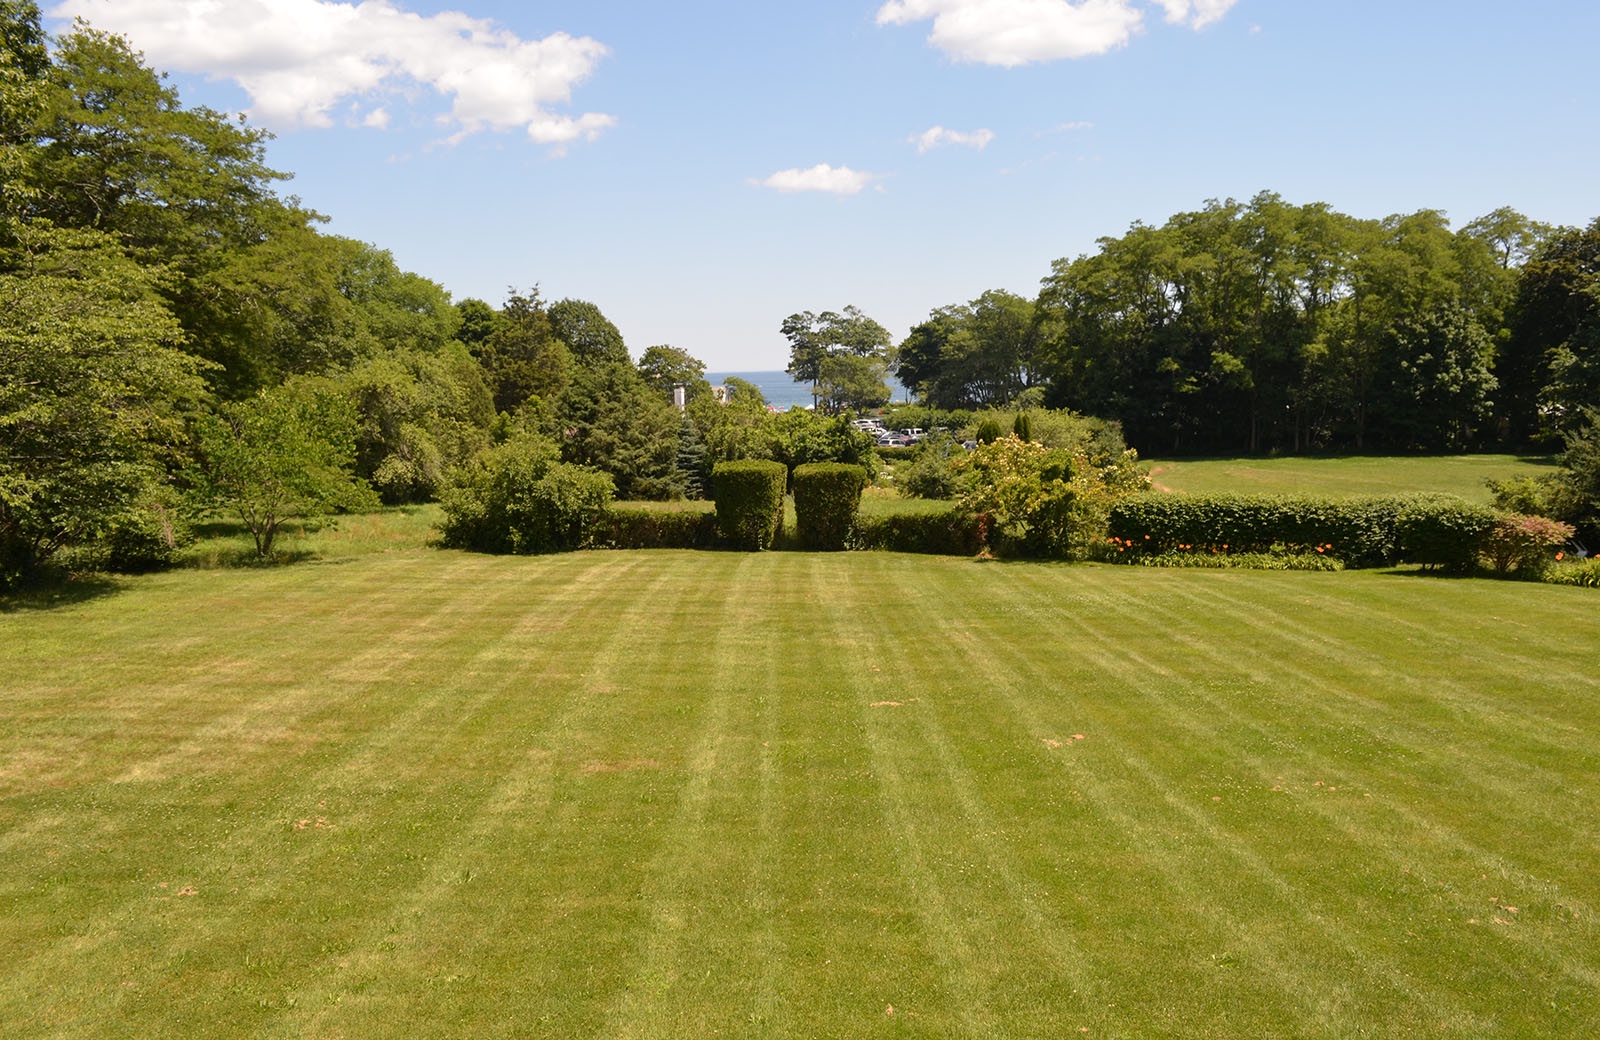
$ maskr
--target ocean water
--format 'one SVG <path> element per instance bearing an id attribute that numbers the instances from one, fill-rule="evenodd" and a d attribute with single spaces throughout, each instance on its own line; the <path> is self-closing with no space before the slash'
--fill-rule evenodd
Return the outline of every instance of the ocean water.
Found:
<path id="1" fill-rule="evenodd" d="M 742 379 L 758 387 L 769 404 L 781 410 L 787 410 L 793 407 L 810 407 L 813 403 L 810 384 L 796 383 L 784 370 L 772 371 L 734 371 L 706 372 L 706 378 L 713 385 L 718 385 L 731 376 Z M 909 392 L 890 376 L 888 383 L 891 393 L 891 402 L 904 403 L 910 400 Z"/>

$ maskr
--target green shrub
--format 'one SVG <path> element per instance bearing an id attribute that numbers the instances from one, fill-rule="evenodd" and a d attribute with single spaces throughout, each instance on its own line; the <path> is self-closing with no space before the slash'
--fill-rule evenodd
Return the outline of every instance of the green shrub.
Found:
<path id="1" fill-rule="evenodd" d="M 1023 441 L 1013 435 L 983 445 L 955 462 L 962 483 L 958 503 L 968 511 L 989 517 L 991 545 L 1002 554 L 1048 558 L 1084 558 L 1105 538 L 1108 513 L 1113 502 L 1148 487 L 1148 477 L 1130 450 L 1109 466 L 1096 466 L 1086 456 Z"/>
<path id="2" fill-rule="evenodd" d="M 166 488 L 153 488 L 145 494 L 128 510 L 116 517 L 103 539 L 106 570 L 122 573 L 137 573 L 170 567 L 180 550 L 193 543 L 194 537 L 190 519 L 176 492 Z"/>
<path id="3" fill-rule="evenodd" d="M 992 418 L 986 418 L 978 424 L 975 431 L 974 438 L 979 444 L 991 444 L 1001 439 L 1002 431 L 998 421 Z"/>
<path id="4" fill-rule="evenodd" d="M 448 547 L 495 553 L 533 554 L 573 550 L 588 546 L 614 496 L 614 484 L 608 475 L 589 468 L 556 461 L 556 446 L 536 435 L 523 433 L 485 452 L 450 476 L 443 498 L 442 542 Z"/>
<path id="5" fill-rule="evenodd" d="M 708 549 L 715 545 L 717 535 L 717 517 L 714 512 L 699 510 L 670 510 L 612 507 L 600 518 L 591 540 L 595 546 L 613 549 Z"/>
<path id="6" fill-rule="evenodd" d="M 1575 530 L 1573 526 L 1538 515 L 1513 515 L 1502 517 L 1493 524 L 1481 542 L 1482 556 L 1498 576 L 1505 576 L 1515 571 L 1519 577 L 1538 581 L 1555 563 L 1558 548 L 1572 538 Z"/>
<path id="7" fill-rule="evenodd" d="M 1600 589 L 1600 558 L 1590 558 L 1571 562 L 1561 562 L 1545 571 L 1541 579 L 1547 583 Z"/>
<path id="8" fill-rule="evenodd" d="M 1493 521 L 1493 512 L 1449 496 L 1389 496 L 1347 499 L 1325 499 L 1290 496 L 1232 495 L 1150 495 L 1121 500 L 1112 507 L 1108 531 L 1125 549 L 1136 553 L 1197 552 L 1212 554 L 1270 552 L 1274 549 L 1333 557 L 1354 568 L 1391 565 L 1407 558 L 1432 566 L 1458 566 L 1463 550 L 1470 561 L 1477 548 L 1475 532 Z M 1400 517 L 1407 516 L 1406 545 L 1401 536 Z"/>
<path id="9" fill-rule="evenodd" d="M 881 461 L 901 463 L 913 460 L 919 457 L 921 446 L 882 446 L 874 449 L 877 456 Z"/>
<path id="10" fill-rule="evenodd" d="M 1450 496 L 1439 495 L 1414 498 L 1402 506 L 1396 515 L 1396 538 L 1401 559 L 1431 569 L 1436 568 L 1455 573 L 1468 573 L 1474 568 L 1485 539 L 1498 518 L 1493 509 Z"/>
<path id="11" fill-rule="evenodd" d="M 857 517 L 855 546 L 861 549 L 938 555 L 973 556 L 983 548 L 985 541 L 981 518 L 969 511 L 957 508 L 943 512 L 927 514 L 899 514 L 875 517 L 863 515 Z"/>
<path id="12" fill-rule="evenodd" d="M 735 547 L 751 551 L 769 550 L 781 534 L 787 469 L 783 463 L 763 460 L 738 460 L 716 464 L 713 473 L 713 490 L 718 528 L 723 540 Z"/>
<path id="13" fill-rule="evenodd" d="M 895 487 L 904 494 L 912 497 L 939 500 L 953 499 L 959 490 L 959 483 L 953 466 L 954 460 L 963 456 L 966 451 L 947 435 L 937 435 L 928 439 L 914 449 L 895 449 L 909 451 L 910 459 L 896 466 L 894 474 Z"/>
<path id="14" fill-rule="evenodd" d="M 867 477 L 863 467 L 841 463 L 807 463 L 796 468 L 794 474 L 794 495 L 797 531 L 802 547 L 816 551 L 841 551 L 847 547 Z"/>
<path id="15" fill-rule="evenodd" d="M 1032 424 L 1028 411 L 1019 411 L 1013 421 L 1012 433 L 1020 440 L 1027 441 L 1032 441 Z"/>

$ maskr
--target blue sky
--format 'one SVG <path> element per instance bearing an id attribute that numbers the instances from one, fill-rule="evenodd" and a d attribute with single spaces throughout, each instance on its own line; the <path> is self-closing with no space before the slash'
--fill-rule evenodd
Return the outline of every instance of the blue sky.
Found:
<path id="1" fill-rule="evenodd" d="M 790 312 L 859 306 L 900 338 L 931 310 L 999 287 L 1032 296 L 1053 260 L 1095 250 L 1095 239 L 1218 199 L 1274 190 L 1292 203 L 1324 202 L 1359 217 L 1442 208 L 1457 226 L 1504 204 L 1551 223 L 1586 224 L 1600 214 L 1600 80 L 1592 72 L 1600 9 L 1592 0 L 1341 0 L 812 0 L 808 3 L 368 0 L 46 0 L 47 25 L 59 31 L 72 13 L 124 35 L 194 103 L 241 112 L 276 134 L 268 158 L 296 177 L 284 189 L 331 218 L 326 230 L 389 248 L 402 267 L 498 306 L 510 287 L 593 301 L 619 326 L 635 356 L 656 342 L 681 346 L 716 370 L 782 368 L 788 356 L 778 325 Z"/>

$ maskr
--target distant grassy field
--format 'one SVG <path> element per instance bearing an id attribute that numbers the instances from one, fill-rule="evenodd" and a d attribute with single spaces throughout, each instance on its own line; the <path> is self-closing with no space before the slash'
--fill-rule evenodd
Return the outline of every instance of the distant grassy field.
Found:
<path id="1" fill-rule="evenodd" d="M 1491 500 L 1485 481 L 1548 471 L 1555 464 L 1550 457 L 1503 455 L 1466 455 L 1458 456 L 1368 456 L 1158 460 L 1151 462 L 1154 483 L 1167 490 L 1196 494 L 1229 492 L 1347 496 L 1417 492 L 1443 492 L 1486 503 Z"/>
<path id="2" fill-rule="evenodd" d="M 1593 660 L 1600 622 L 1590 590 L 1385 573 L 1295 574 L 1016 564 L 882 554 L 585 553 L 552 558 L 491 558 L 418 548 L 423 510 L 356 519 L 303 543 L 320 558 L 288 567 L 173 571 L 0 606 L 0 1036 L 30 1037 L 971 1037 L 1578 1037 L 1600 1035 L 1600 683 Z"/>

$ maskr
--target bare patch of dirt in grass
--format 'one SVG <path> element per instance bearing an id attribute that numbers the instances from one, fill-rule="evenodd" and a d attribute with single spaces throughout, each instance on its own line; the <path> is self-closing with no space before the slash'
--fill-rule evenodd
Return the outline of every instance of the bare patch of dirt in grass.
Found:
<path id="1" fill-rule="evenodd" d="M 869 707 L 879 708 L 884 707 L 898 708 L 917 703 L 921 700 L 917 698 L 913 698 L 906 701 L 881 701 L 869 703 Z"/>

